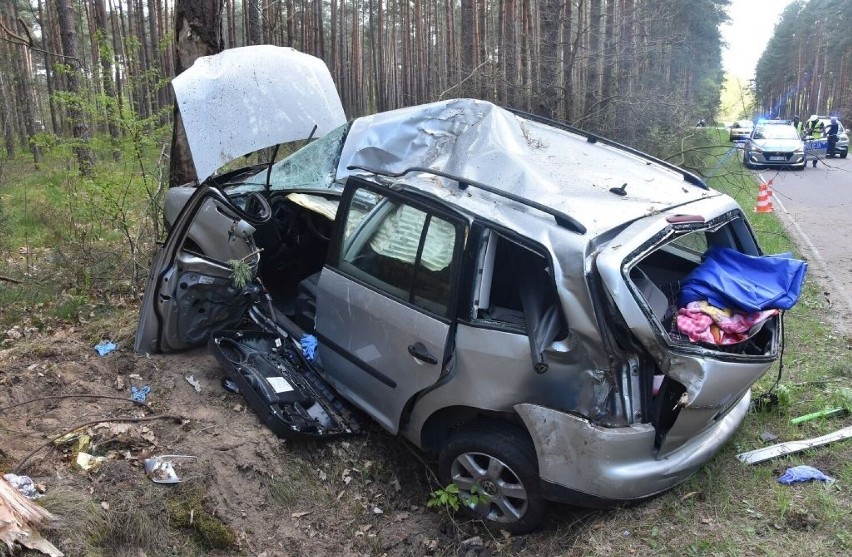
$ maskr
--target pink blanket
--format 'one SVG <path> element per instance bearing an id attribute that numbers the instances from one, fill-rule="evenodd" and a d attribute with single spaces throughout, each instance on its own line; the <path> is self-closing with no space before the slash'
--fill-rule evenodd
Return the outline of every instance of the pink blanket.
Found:
<path id="1" fill-rule="evenodd" d="M 780 313 L 777 309 L 768 310 L 747 314 L 715 307 L 704 301 L 690 302 L 686 307 L 680 309 L 676 319 L 678 330 L 693 342 L 701 342 L 719 345 L 727 345 L 739 343 L 749 338 L 750 332 L 758 325 L 770 317 Z"/>

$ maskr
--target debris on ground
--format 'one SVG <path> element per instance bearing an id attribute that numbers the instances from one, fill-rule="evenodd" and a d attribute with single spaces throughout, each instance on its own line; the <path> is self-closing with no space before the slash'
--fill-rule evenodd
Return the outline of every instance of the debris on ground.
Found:
<path id="1" fill-rule="evenodd" d="M 181 481 L 174 468 L 174 464 L 182 462 L 195 461 L 197 457 L 189 455 L 162 455 L 145 459 L 143 463 L 146 474 L 154 483 L 169 484 L 179 483 Z"/>
<path id="2" fill-rule="evenodd" d="M 833 404 L 819 411 L 811 413 L 791 419 L 790 423 L 794 425 L 799 425 L 817 419 L 824 418 L 845 416 L 849 414 L 852 407 L 852 389 L 848 388 L 842 388 L 832 393 L 831 399 Z"/>
<path id="3" fill-rule="evenodd" d="M 852 438 L 852 426 L 850 426 L 819 437 L 797 441 L 790 441 L 738 454 L 736 457 L 742 462 L 748 464 L 755 464 L 769 460 L 776 457 L 794 453 L 846 439 Z"/>
<path id="4" fill-rule="evenodd" d="M 805 465 L 799 465 L 788 469 L 782 476 L 778 478 L 778 482 L 787 485 L 799 482 L 815 481 L 823 481 L 831 483 L 835 481 L 832 477 L 826 475 L 819 470 L 811 466 Z"/>
<path id="5" fill-rule="evenodd" d="M 40 498 L 41 494 L 37 486 L 29 476 L 19 476 L 15 474 L 8 473 L 3 476 L 6 481 L 27 499 L 35 499 Z"/>
<path id="6" fill-rule="evenodd" d="M 64 557 L 63 553 L 41 536 L 37 529 L 40 525 L 55 521 L 55 517 L 46 510 L 22 495 L 5 478 L 0 480 L 0 543 L 4 543 L 10 552 L 14 551 L 18 545 L 38 551 L 51 557 Z"/>
<path id="7" fill-rule="evenodd" d="M 97 344 L 94 348 L 101 357 L 103 357 L 117 349 L 118 345 L 111 341 L 106 339 L 104 339 Z"/>
<path id="8" fill-rule="evenodd" d="M 193 375 L 188 375 L 186 376 L 185 377 L 186 381 L 194 388 L 196 392 L 200 393 L 201 391 L 201 385 L 199 381 L 195 379 Z"/>
<path id="9" fill-rule="evenodd" d="M 131 399 L 137 402 L 143 403 L 146 402 L 147 398 L 151 391 L 151 387 L 149 385 L 145 385 L 144 387 L 138 388 L 134 386 L 131 386 Z"/>

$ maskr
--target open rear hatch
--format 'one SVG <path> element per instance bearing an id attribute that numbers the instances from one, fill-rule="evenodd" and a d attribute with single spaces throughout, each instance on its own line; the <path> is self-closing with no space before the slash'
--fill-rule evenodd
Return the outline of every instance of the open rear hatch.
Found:
<path id="1" fill-rule="evenodd" d="M 330 438 L 353 434 L 360 431 L 360 425 L 349 407 L 335 395 L 329 386 L 306 360 L 290 339 L 283 339 L 276 334 L 259 331 L 218 331 L 211 336 L 208 347 L 224 369 L 228 377 L 234 381 L 247 402 L 270 429 L 282 438 Z"/>
<path id="2" fill-rule="evenodd" d="M 602 250 L 595 263 L 610 301 L 610 311 L 616 326 L 617 345 L 627 354 L 639 352 L 636 357 L 653 370 L 653 381 L 650 373 L 646 375 L 641 390 L 652 397 L 644 397 L 643 421 L 652 422 L 657 430 L 656 448 L 662 458 L 717 422 L 749 395 L 750 388 L 770 367 L 779 354 L 781 341 L 779 316 L 771 317 L 745 341 L 725 346 L 692 342 L 674 326 L 681 283 L 691 271 L 700 265 L 709 246 L 724 246 L 752 255 L 760 255 L 759 249 L 742 214 L 733 203 L 722 198 L 709 198 L 692 204 L 693 216 L 661 214 L 637 221 L 625 229 Z"/>

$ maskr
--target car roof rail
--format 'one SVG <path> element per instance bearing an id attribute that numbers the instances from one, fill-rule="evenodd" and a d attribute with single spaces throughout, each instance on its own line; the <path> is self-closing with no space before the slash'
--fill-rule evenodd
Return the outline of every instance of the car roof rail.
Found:
<path id="1" fill-rule="evenodd" d="M 587 142 L 594 144 L 598 142 L 618 148 L 647 160 L 661 165 L 682 175 L 685 181 L 704 190 L 710 189 L 702 179 L 690 172 L 673 164 L 633 148 L 590 132 L 581 129 L 561 121 L 546 117 L 541 116 L 524 111 L 506 107 L 505 109 L 514 114 L 530 120 L 545 124 L 586 137 Z"/>
<path id="2" fill-rule="evenodd" d="M 531 200 L 477 181 L 457 176 L 435 169 L 417 166 L 408 168 L 400 172 L 393 172 L 386 170 L 363 166 L 355 165 L 346 167 L 350 170 L 361 170 L 389 178 L 398 178 L 413 172 L 422 172 L 449 179 L 457 182 L 461 191 L 471 187 L 476 188 L 527 206 L 552 216 L 559 226 L 580 234 L 586 234 L 587 228 L 576 219 L 560 211 Z"/>

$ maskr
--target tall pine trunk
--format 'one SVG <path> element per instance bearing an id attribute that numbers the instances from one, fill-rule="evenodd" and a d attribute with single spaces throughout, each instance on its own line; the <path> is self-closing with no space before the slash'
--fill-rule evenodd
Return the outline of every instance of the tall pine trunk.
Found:
<path id="1" fill-rule="evenodd" d="M 224 0 L 178 0 L 175 9 L 175 48 L 176 76 L 192 65 L 197 58 L 218 53 L 223 49 L 221 11 Z M 169 186 L 177 186 L 197 179 L 185 133 L 177 106 L 174 107 L 174 126 L 171 149 L 170 173 Z"/>
<path id="2" fill-rule="evenodd" d="M 78 56 L 73 5 L 69 0 L 56 0 L 56 6 L 65 65 L 68 69 L 66 77 L 67 89 L 69 94 L 66 107 L 68 118 L 72 126 L 72 132 L 75 142 L 74 150 L 76 154 L 79 168 L 82 175 L 91 176 L 94 163 L 94 157 L 88 145 L 90 129 L 83 110 L 81 92 L 79 80 L 80 72 L 80 61 Z"/>

